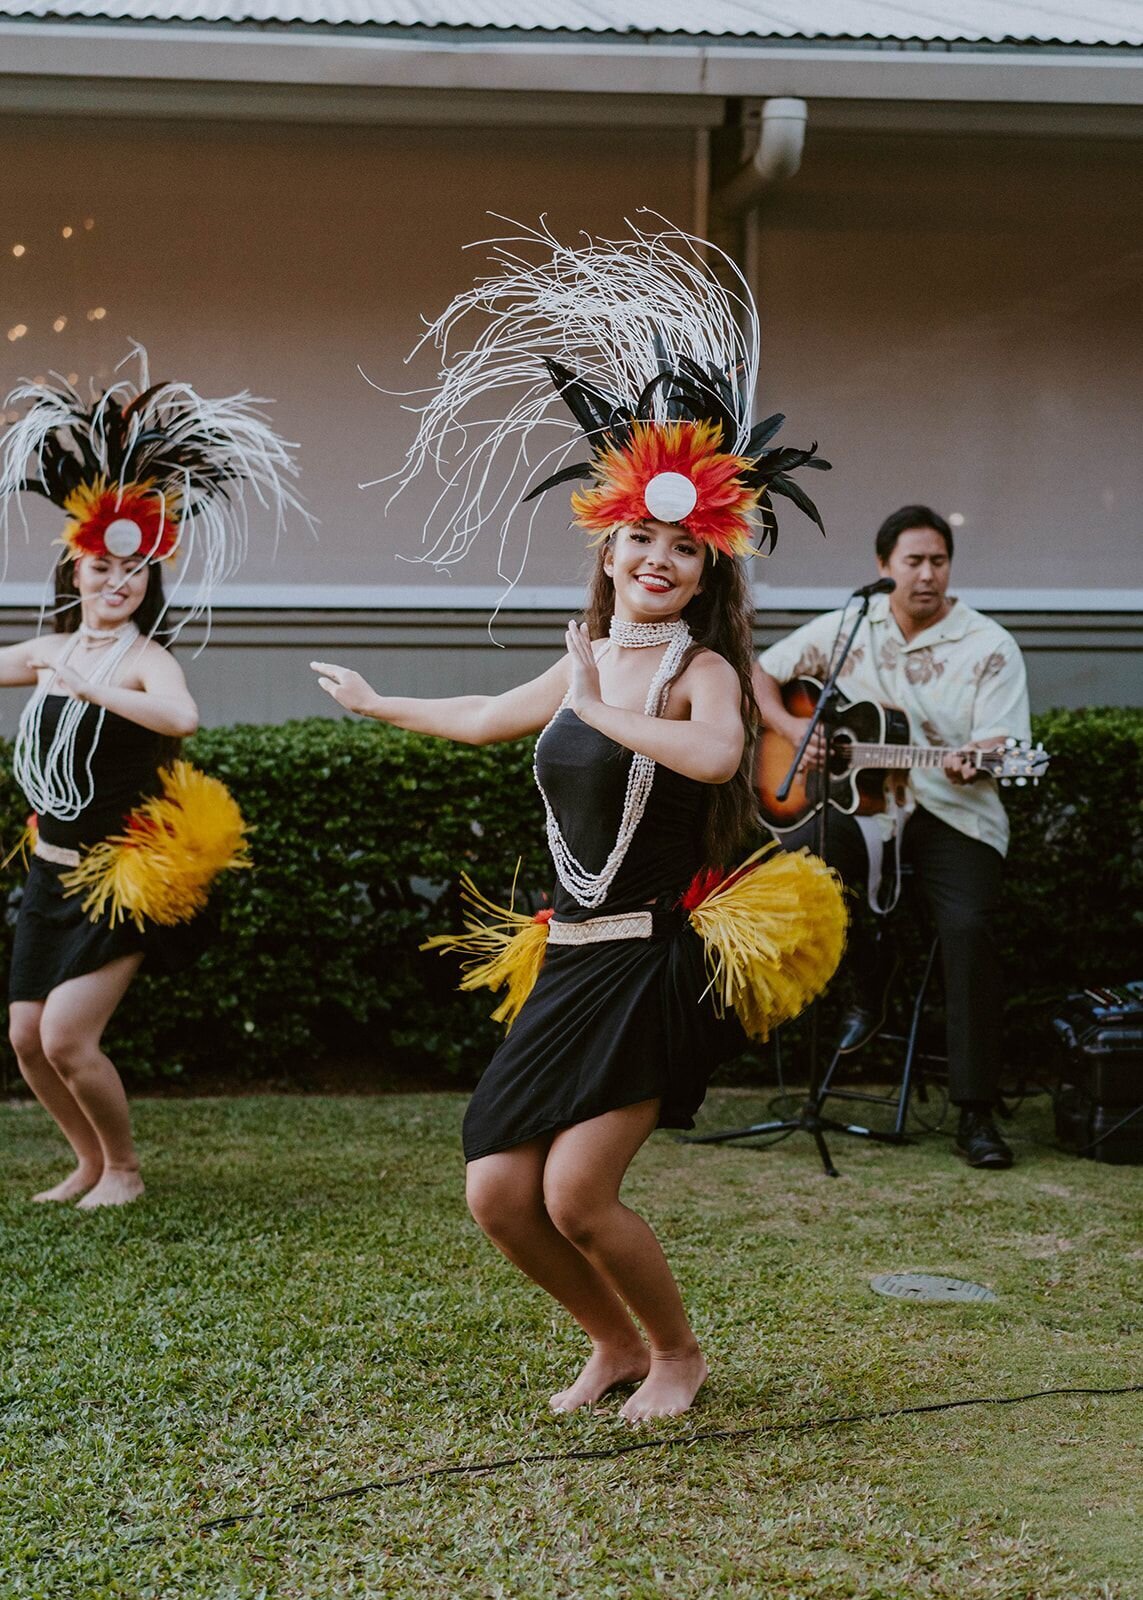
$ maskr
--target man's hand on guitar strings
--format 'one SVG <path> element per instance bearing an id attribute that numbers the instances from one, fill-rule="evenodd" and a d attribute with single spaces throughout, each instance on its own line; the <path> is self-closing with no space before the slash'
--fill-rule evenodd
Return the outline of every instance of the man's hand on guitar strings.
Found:
<path id="1" fill-rule="evenodd" d="M 975 758 L 979 751 L 998 748 L 1005 742 L 1001 736 L 989 739 L 980 741 L 976 748 L 950 752 L 942 764 L 947 777 L 955 786 L 963 786 L 974 782 L 985 773 L 977 763 Z"/>
<path id="2" fill-rule="evenodd" d="M 981 773 L 974 761 L 972 752 L 962 751 L 951 753 L 942 763 L 945 774 L 954 785 L 963 786 L 972 783 Z"/>

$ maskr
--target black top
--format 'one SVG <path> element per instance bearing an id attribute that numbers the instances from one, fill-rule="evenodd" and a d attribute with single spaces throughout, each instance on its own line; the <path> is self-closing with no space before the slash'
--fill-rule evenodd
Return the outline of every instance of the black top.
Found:
<path id="1" fill-rule="evenodd" d="M 575 921 L 632 910 L 654 902 L 673 906 L 702 864 L 702 838 L 709 795 L 707 786 L 657 763 L 646 809 L 605 900 L 596 908 L 583 908 L 558 881 L 552 898 L 557 919 Z M 620 826 L 632 752 L 581 721 L 571 709 L 563 709 L 541 737 L 536 748 L 536 769 L 568 848 L 587 871 L 600 872 L 614 846 Z"/>
<path id="2" fill-rule="evenodd" d="M 102 727 L 93 753 L 92 744 L 101 708 L 89 703 L 84 707 L 75 742 L 76 781 L 85 789 L 88 784 L 87 771 L 89 757 L 93 792 L 91 801 L 73 821 L 63 821 L 45 814 L 39 818 L 39 834 L 47 844 L 77 850 L 121 831 L 125 817 L 141 799 L 159 792 L 158 773 L 169 743 L 164 736 L 105 710 Z M 43 760 L 54 736 L 66 697 L 51 693 L 45 697 L 40 724 L 40 753 Z"/>

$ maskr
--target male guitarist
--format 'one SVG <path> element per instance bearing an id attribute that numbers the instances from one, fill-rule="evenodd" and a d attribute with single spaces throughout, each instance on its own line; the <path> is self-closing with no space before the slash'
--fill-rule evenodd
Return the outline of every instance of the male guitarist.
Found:
<path id="1" fill-rule="evenodd" d="M 960 1112 L 955 1148 L 975 1167 L 1010 1167 L 1013 1155 L 992 1120 L 999 1083 L 1002 994 L 990 924 L 1008 841 L 1008 823 L 994 780 L 976 767 L 971 752 L 1030 736 L 1026 675 L 1018 646 L 1005 629 L 948 593 L 954 537 L 946 520 L 926 506 L 912 505 L 896 511 L 880 526 L 875 545 L 880 574 L 896 583 L 891 594 L 874 596 L 842 671 L 839 686 L 848 701 L 871 700 L 906 712 L 913 743 L 949 751 L 941 767 L 911 770 L 903 807 L 860 821 L 833 808 L 828 819 L 827 857 L 850 886 L 876 893 L 869 861 L 897 851 L 910 863 L 929 904 L 939 936 L 945 982 L 950 1095 Z M 797 677 L 826 678 L 843 615 L 833 611 L 806 624 L 762 653 L 754 681 L 763 723 L 797 747 L 807 725 L 783 704 L 782 687 Z M 855 918 L 847 961 L 857 1000 L 843 1018 L 838 1049 L 854 1051 L 873 1038 L 884 1021 L 887 991 L 895 963 L 886 940 L 873 937 L 862 918 Z M 785 848 L 816 847 L 816 816 L 781 836 Z M 807 766 L 821 757 L 820 732 L 807 751 Z"/>

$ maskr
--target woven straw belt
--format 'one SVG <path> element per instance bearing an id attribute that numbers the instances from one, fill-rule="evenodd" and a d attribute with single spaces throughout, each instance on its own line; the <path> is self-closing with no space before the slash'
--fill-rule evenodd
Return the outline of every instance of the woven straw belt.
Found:
<path id="1" fill-rule="evenodd" d="M 577 945 L 628 939 L 651 939 L 653 931 L 653 918 L 650 908 L 627 913 L 601 916 L 582 922 L 573 922 L 550 920 L 548 924 L 548 941 L 550 945 Z"/>
<path id="2" fill-rule="evenodd" d="M 80 854 L 78 850 L 52 845 L 38 838 L 33 849 L 33 855 L 57 865 L 74 868 L 80 865 Z"/>

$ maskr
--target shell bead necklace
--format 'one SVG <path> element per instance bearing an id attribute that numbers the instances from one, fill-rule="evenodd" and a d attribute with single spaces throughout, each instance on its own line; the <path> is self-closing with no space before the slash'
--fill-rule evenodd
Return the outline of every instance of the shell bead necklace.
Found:
<path id="1" fill-rule="evenodd" d="M 77 771 L 76 744 L 79 727 L 89 703 L 66 695 L 48 749 L 42 749 L 42 713 L 55 676 L 53 672 L 37 685 L 20 718 L 13 761 L 13 774 L 37 815 L 48 815 L 60 821 L 73 821 L 92 802 L 95 787 L 91 764 L 107 712 L 100 705 L 91 741 L 82 772 Z M 100 651 L 86 677 L 89 684 L 109 683 L 129 651 L 141 635 L 135 623 L 129 620 L 114 630 L 111 647 Z M 57 662 L 62 667 L 67 663 L 81 639 L 89 642 L 82 629 L 75 631 Z"/>
<path id="2" fill-rule="evenodd" d="M 681 638 L 690 639 L 687 623 L 680 617 L 667 621 L 642 622 L 625 620 L 612 616 L 609 626 L 609 638 L 613 643 L 626 648 L 646 648 L 666 643 L 672 643 Z"/>

